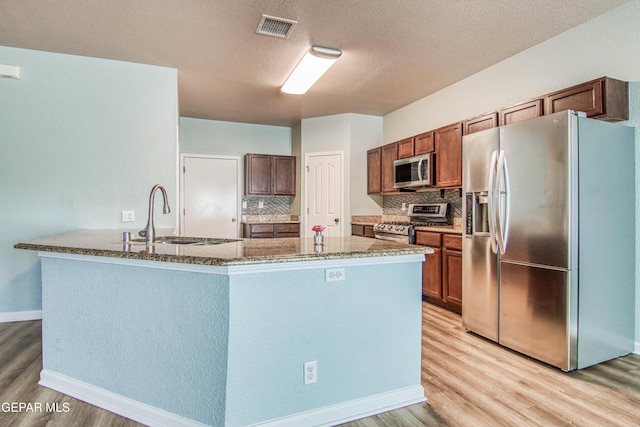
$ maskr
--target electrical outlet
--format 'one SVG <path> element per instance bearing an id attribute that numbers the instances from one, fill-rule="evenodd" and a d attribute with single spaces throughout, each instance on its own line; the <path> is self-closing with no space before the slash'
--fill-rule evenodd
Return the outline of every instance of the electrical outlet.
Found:
<path id="1" fill-rule="evenodd" d="M 345 268 L 335 268 L 331 269 L 325 269 L 325 282 L 342 281 L 346 280 L 345 279 Z"/>
<path id="2" fill-rule="evenodd" d="M 247 207 L 247 203 L 248 202 L 244 201 L 242 203 L 242 209 L 246 209 Z"/>
<path id="3" fill-rule="evenodd" d="M 263 209 L 264 207 L 264 203 L 263 201 L 259 201 L 258 203 L 258 207 L 259 209 Z"/>
<path id="4" fill-rule="evenodd" d="M 123 210 L 121 213 L 121 218 L 122 222 L 131 222 L 135 221 L 135 211 L 129 211 Z"/>
<path id="5" fill-rule="evenodd" d="M 402 209 L 402 211 L 406 211 L 407 207 L 406 209 L 406 203 L 402 203 L 401 211 Z"/>
<path id="6" fill-rule="evenodd" d="M 317 361 L 313 361 L 305 362 L 304 365 L 304 385 L 312 384 L 317 382 Z"/>

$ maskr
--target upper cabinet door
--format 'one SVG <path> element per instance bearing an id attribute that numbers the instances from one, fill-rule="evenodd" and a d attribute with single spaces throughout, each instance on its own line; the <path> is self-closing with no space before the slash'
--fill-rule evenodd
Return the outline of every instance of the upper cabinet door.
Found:
<path id="1" fill-rule="evenodd" d="M 381 172 L 382 192 L 391 192 L 398 191 L 394 185 L 394 161 L 397 160 L 397 143 L 396 142 L 386 145 L 381 148 Z"/>
<path id="2" fill-rule="evenodd" d="M 466 135 L 481 131 L 498 126 L 498 112 L 493 112 L 485 114 L 464 121 L 464 126 L 463 131 L 464 135 Z"/>
<path id="3" fill-rule="evenodd" d="M 381 179 L 381 147 L 367 151 L 367 194 L 374 194 L 382 192 Z"/>
<path id="4" fill-rule="evenodd" d="M 296 161 L 295 157 L 289 156 L 272 156 L 272 176 L 271 178 L 273 187 L 272 195 L 281 195 L 294 196 L 295 194 L 296 180 Z"/>
<path id="5" fill-rule="evenodd" d="M 520 103 L 500 110 L 500 126 L 506 125 L 526 120 L 542 116 L 544 112 L 543 107 L 543 99 L 542 98 Z"/>
<path id="6" fill-rule="evenodd" d="M 245 195 L 279 195 L 294 196 L 296 183 L 296 159 L 292 156 L 276 156 L 260 154 L 247 154 L 245 157 Z"/>
<path id="7" fill-rule="evenodd" d="M 414 156 L 414 138 L 408 138 L 397 142 L 398 159 L 406 158 Z"/>
<path id="8" fill-rule="evenodd" d="M 414 137 L 414 155 L 426 154 L 435 151 L 434 135 L 434 131 L 430 131 L 421 134 Z"/>
<path id="9" fill-rule="evenodd" d="M 436 188 L 458 188 L 462 186 L 462 122 L 454 124 L 435 130 L 436 168 Z"/>
<path id="10" fill-rule="evenodd" d="M 272 183 L 271 179 L 272 173 L 271 156 L 259 154 L 247 154 L 245 157 L 245 195 L 272 195 Z"/>
<path id="11" fill-rule="evenodd" d="M 606 77 L 602 78 L 559 91 L 546 96 L 546 114 L 550 114 L 561 111 L 570 110 L 585 112 L 588 117 L 601 119 L 607 121 L 613 121 L 628 120 L 628 83 Z"/>

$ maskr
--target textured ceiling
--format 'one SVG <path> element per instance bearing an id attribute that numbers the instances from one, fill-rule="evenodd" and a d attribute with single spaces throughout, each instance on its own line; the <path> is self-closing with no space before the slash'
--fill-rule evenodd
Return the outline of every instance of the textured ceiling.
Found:
<path id="1" fill-rule="evenodd" d="M 178 69 L 180 116 L 263 124 L 290 126 L 304 118 L 351 112 L 381 116 L 428 95 L 622 4 L 628 0 L 203 0 L 0 0 L 0 45 L 166 66 Z M 344 54 L 306 95 L 284 95 L 279 89 L 299 60 L 312 44 L 342 49 Z M 287 40 L 254 33 L 263 13 L 299 21 Z"/>

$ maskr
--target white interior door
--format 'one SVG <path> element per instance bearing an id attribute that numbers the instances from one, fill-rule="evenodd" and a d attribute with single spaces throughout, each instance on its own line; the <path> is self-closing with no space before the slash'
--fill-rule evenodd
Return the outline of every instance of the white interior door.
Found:
<path id="1" fill-rule="evenodd" d="M 323 234 L 330 237 L 343 235 L 343 152 L 333 152 L 331 153 L 312 153 L 306 155 L 306 192 L 307 218 L 305 235 L 309 236 L 311 227 L 315 225 L 324 225 L 326 229 Z"/>
<path id="2" fill-rule="evenodd" d="M 239 157 L 207 157 L 183 156 L 183 188 L 182 235 L 196 237 L 237 238 L 239 233 L 238 208 L 239 186 Z"/>

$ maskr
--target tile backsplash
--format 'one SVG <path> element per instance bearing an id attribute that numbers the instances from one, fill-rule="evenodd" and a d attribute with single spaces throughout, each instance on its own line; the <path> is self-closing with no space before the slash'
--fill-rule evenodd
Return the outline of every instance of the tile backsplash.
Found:
<path id="1" fill-rule="evenodd" d="M 444 198 L 440 198 L 440 191 L 428 191 L 422 192 L 402 193 L 391 195 L 385 195 L 383 198 L 383 215 L 394 216 L 402 216 L 407 215 L 407 211 L 402 209 L 403 202 L 407 208 L 409 204 L 422 203 L 438 203 L 449 202 L 449 210 L 447 216 L 450 224 L 454 218 L 462 218 L 462 199 L 458 190 L 445 190 Z"/>
<path id="2" fill-rule="evenodd" d="M 291 215 L 292 209 L 293 197 L 281 196 L 242 196 L 243 207 L 246 202 L 246 208 L 242 207 L 242 215 Z M 260 207 L 260 202 L 264 203 L 261 209 Z"/>

